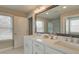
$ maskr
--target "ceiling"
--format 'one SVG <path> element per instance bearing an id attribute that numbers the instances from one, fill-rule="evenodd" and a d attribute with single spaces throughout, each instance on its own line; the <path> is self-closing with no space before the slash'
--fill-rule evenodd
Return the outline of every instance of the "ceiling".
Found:
<path id="1" fill-rule="evenodd" d="M 5 8 L 10 9 L 10 10 L 19 12 L 26 13 L 26 14 L 31 12 L 35 9 L 41 6 L 42 5 L 0 5 L 1 8 Z"/>
<path id="2" fill-rule="evenodd" d="M 61 14 L 67 12 L 75 10 L 79 10 L 79 5 L 65 5 L 67 6 L 63 5 L 59 5 L 61 6 L 58 6 L 49 10 L 38 15 L 39 17 L 43 17 L 49 19 L 54 19 L 59 18 Z M 67 8 L 62 8 L 65 6 Z M 46 14 L 47 13 L 49 14 Z"/>

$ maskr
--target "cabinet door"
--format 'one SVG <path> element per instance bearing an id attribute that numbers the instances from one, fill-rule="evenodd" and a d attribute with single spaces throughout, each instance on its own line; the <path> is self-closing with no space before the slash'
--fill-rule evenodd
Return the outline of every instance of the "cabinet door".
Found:
<path id="1" fill-rule="evenodd" d="M 30 39 L 25 39 L 24 42 L 24 53 L 28 54 L 32 54 L 32 40 Z"/>
<path id="2" fill-rule="evenodd" d="M 33 42 L 33 53 L 36 54 L 44 54 L 44 45 L 41 43 L 34 41 Z"/>
<path id="3" fill-rule="evenodd" d="M 46 49 L 45 52 L 47 54 L 60 54 L 62 53 L 52 48 L 48 47 L 44 48 Z"/>

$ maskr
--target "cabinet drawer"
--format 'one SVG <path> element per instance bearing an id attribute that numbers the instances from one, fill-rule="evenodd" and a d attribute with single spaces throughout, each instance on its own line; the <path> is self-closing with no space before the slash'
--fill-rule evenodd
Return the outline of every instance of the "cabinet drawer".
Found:
<path id="1" fill-rule="evenodd" d="M 48 54 L 60 54 L 62 53 L 52 48 L 48 47 L 46 47 L 45 53 Z"/>

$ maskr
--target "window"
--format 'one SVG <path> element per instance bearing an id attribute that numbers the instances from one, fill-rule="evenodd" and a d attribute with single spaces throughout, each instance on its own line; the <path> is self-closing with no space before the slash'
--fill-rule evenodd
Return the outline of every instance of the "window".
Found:
<path id="1" fill-rule="evenodd" d="M 36 21 L 36 24 L 37 32 L 44 32 L 44 25 L 43 21 Z"/>
<path id="2" fill-rule="evenodd" d="M 75 19 L 77 20 L 71 20 L 70 23 L 70 32 L 79 32 L 79 20 Z"/>
<path id="3" fill-rule="evenodd" d="M 6 16 L 0 15 L 0 40 L 3 40 L 12 39 L 12 18 L 10 16 Z"/>
<path id="4" fill-rule="evenodd" d="M 67 19 L 66 22 L 66 33 L 75 33 L 73 34 L 77 33 L 75 34 L 79 33 L 79 17 L 71 17 Z"/>

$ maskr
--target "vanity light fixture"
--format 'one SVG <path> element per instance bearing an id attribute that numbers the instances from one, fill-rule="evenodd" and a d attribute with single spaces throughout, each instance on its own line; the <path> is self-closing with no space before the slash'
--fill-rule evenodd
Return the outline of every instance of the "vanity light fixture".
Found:
<path id="1" fill-rule="evenodd" d="M 68 7 L 64 6 L 62 8 L 64 9 Z"/>

